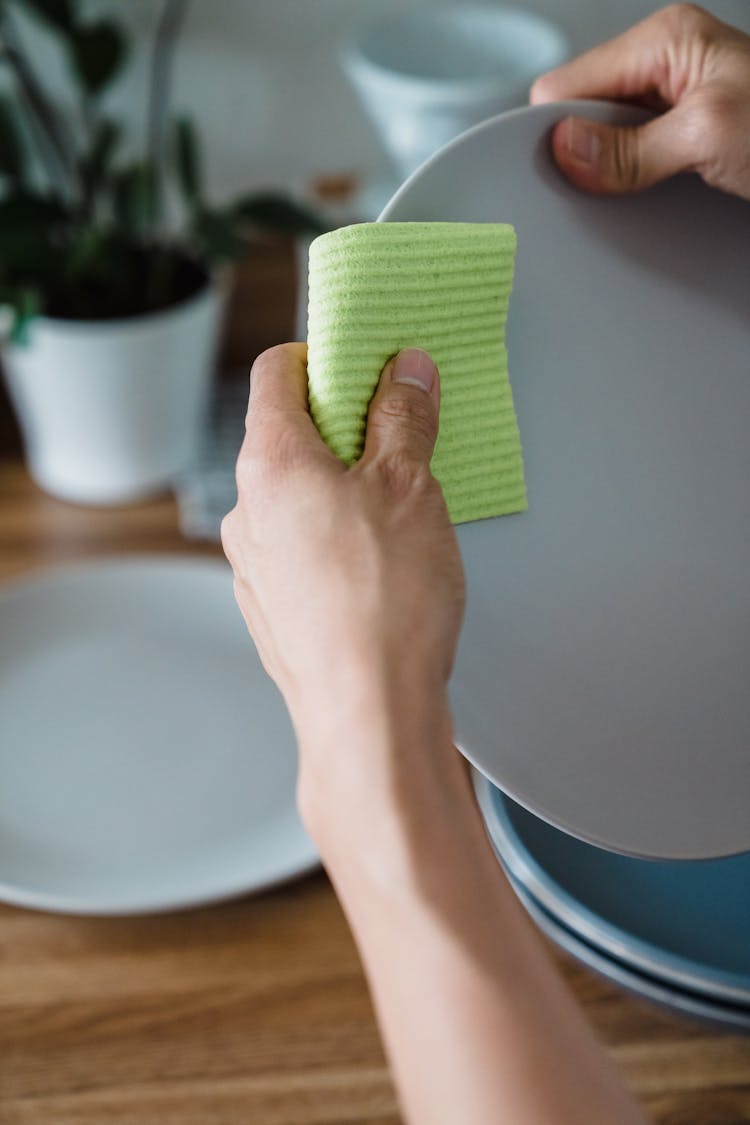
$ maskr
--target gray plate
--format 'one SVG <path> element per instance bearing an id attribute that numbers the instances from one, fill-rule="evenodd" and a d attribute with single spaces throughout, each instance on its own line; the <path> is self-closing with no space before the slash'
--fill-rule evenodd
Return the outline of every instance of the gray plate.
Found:
<path id="1" fill-rule="evenodd" d="M 750 854 L 717 860 L 692 862 L 655 862 L 614 854 L 571 837 L 515 804 L 475 771 L 475 790 L 493 845 L 511 875 L 557 921 L 597 950 L 663 983 L 750 1008 Z"/>
<path id="2" fill-rule="evenodd" d="M 570 104 L 519 110 L 482 124 L 442 150 L 405 183 L 380 217 L 389 220 L 506 220 L 518 229 L 517 273 L 508 322 L 509 366 L 524 447 L 530 507 L 526 514 L 461 526 L 459 536 L 468 579 L 468 608 L 454 679 L 453 700 L 460 746 L 479 769 L 532 811 L 583 839 L 630 854 L 667 858 L 695 858 L 732 854 L 750 846 L 750 205 L 707 188 L 694 176 L 680 177 L 634 198 L 591 198 L 565 183 L 548 154 L 548 131 Z M 580 102 L 580 111 L 604 119 L 632 119 L 635 110 Z"/>
<path id="3" fill-rule="evenodd" d="M 750 1009 L 723 1003 L 696 996 L 639 973 L 589 945 L 577 935 L 564 927 L 552 916 L 524 889 L 511 879 L 511 884 L 519 899 L 540 930 L 557 945 L 580 962 L 605 978 L 632 993 L 673 1012 L 729 1029 L 750 1031 Z"/>

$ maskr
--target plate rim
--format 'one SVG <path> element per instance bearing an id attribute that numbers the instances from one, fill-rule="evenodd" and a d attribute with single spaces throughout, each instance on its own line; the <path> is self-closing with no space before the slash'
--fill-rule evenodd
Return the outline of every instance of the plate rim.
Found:
<path id="1" fill-rule="evenodd" d="M 659 947 L 635 935 L 629 938 L 627 931 L 602 918 L 561 886 L 559 896 L 546 883 L 559 886 L 545 871 L 542 865 L 523 845 L 507 816 L 498 812 L 497 801 L 514 800 L 474 767 L 472 773 L 474 789 L 487 832 L 495 850 L 514 880 L 530 894 L 548 914 L 585 942 L 620 962 L 679 987 L 737 1004 L 750 1005 L 750 980 L 746 986 L 730 982 L 735 978 L 721 969 L 715 970 L 716 976 L 706 976 L 694 970 L 706 966 L 680 955 L 662 951 L 677 966 L 664 965 L 653 956 L 660 952 Z"/>
<path id="2" fill-rule="evenodd" d="M 556 945 L 589 969 L 632 994 L 666 1009 L 671 1013 L 720 1025 L 723 1029 L 750 1033 L 750 1008 L 745 1004 L 722 1003 L 720 999 L 705 997 L 672 986 L 641 973 L 590 945 L 579 935 L 565 926 L 538 903 L 526 888 L 518 884 L 508 873 L 508 878 L 515 895 L 535 925 Z"/>
<path id="3" fill-rule="evenodd" d="M 617 102 L 607 99 L 566 99 L 555 102 L 520 106 L 494 115 L 468 128 L 437 149 L 422 161 L 401 183 L 378 215 L 376 222 L 391 222 L 390 213 L 399 206 L 403 198 L 422 175 L 446 156 L 472 138 L 486 132 L 491 134 L 497 127 L 520 118 L 547 117 L 551 111 L 560 112 L 561 116 L 573 113 L 593 114 L 596 119 L 616 124 L 635 124 L 647 121 L 655 116 L 654 111 L 625 101 Z"/>

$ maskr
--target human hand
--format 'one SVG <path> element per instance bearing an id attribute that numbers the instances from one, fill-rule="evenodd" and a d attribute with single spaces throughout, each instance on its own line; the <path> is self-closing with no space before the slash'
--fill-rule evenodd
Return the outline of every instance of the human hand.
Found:
<path id="1" fill-rule="evenodd" d="M 499 870 L 458 755 L 453 750 L 445 689 L 455 652 L 464 602 L 464 581 L 457 544 L 441 491 L 428 468 L 438 428 L 439 374 L 425 352 L 405 351 L 387 365 L 369 410 L 364 456 L 348 469 L 323 444 L 308 413 L 304 345 L 290 345 L 265 353 L 253 367 L 246 436 L 238 462 L 238 504 L 222 524 L 223 545 L 234 569 L 236 597 L 267 669 L 285 695 L 300 742 L 299 806 L 355 933 L 407 1120 L 414 1122 L 494 1122 L 501 1103 L 512 1121 L 643 1123 L 534 937 L 513 893 Z"/>
<path id="2" fill-rule="evenodd" d="M 619 98 L 642 102 L 666 112 L 638 127 L 613 127 L 574 117 L 565 118 L 554 129 L 552 144 L 558 166 L 577 186 L 595 192 L 617 193 L 642 190 L 671 175 L 688 171 L 698 172 L 707 184 L 750 200 L 750 37 L 691 4 L 680 3 L 662 9 L 619 36 L 536 80 L 531 92 L 532 104 L 575 98 Z"/>
<path id="3" fill-rule="evenodd" d="M 454 658 L 464 603 L 464 579 L 456 540 L 440 488 L 428 469 L 438 430 L 439 376 L 427 353 L 409 350 L 387 365 L 369 410 L 364 456 L 349 469 L 322 442 L 308 412 L 305 345 L 288 345 L 266 352 L 253 366 L 245 439 L 237 465 L 238 502 L 221 527 L 224 549 L 234 569 L 236 598 L 266 668 L 283 693 L 295 725 L 301 749 L 299 798 L 309 829 L 335 802 L 332 792 L 338 787 L 342 801 L 351 804 L 354 787 L 375 798 L 378 783 L 393 784 L 393 761 L 381 752 L 386 743 L 407 764 L 410 755 L 392 741 L 416 741 L 451 746 L 445 689 Z M 352 753 L 352 743 L 367 731 L 378 751 Z"/>

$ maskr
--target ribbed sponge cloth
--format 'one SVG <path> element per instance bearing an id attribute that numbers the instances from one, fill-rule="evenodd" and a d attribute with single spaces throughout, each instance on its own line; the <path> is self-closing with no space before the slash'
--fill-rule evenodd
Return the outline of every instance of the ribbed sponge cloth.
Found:
<path id="1" fill-rule="evenodd" d="M 320 236 L 311 244 L 309 262 L 308 372 L 310 410 L 322 438 L 346 464 L 354 463 L 362 454 L 368 406 L 386 361 L 404 347 L 419 347 L 429 352 L 439 368 L 441 380 L 440 434 L 430 467 L 441 484 L 453 523 L 522 511 L 527 506 L 520 438 L 507 371 L 505 323 L 513 276 L 515 231 L 507 224 L 383 222 L 343 227 Z"/>

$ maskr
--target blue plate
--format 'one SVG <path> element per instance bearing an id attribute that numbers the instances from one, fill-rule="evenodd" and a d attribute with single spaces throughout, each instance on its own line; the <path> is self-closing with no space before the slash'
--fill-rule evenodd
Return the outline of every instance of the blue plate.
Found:
<path id="1" fill-rule="evenodd" d="M 511 877 L 510 882 L 524 908 L 543 933 L 562 950 L 609 981 L 669 1011 L 735 1032 L 742 1030 L 750 1032 L 750 1008 L 720 1001 L 685 991 L 644 974 L 610 957 L 584 941 L 576 934 L 563 926 Z"/>
<path id="2" fill-rule="evenodd" d="M 517 805 L 481 775 L 475 772 L 475 787 L 487 827 L 497 852 L 515 880 L 554 918 L 594 947 L 661 981 L 737 1004 L 750 1005 L 750 853 L 711 861 L 651 861 L 616 854 L 586 843 L 559 830 Z"/>

